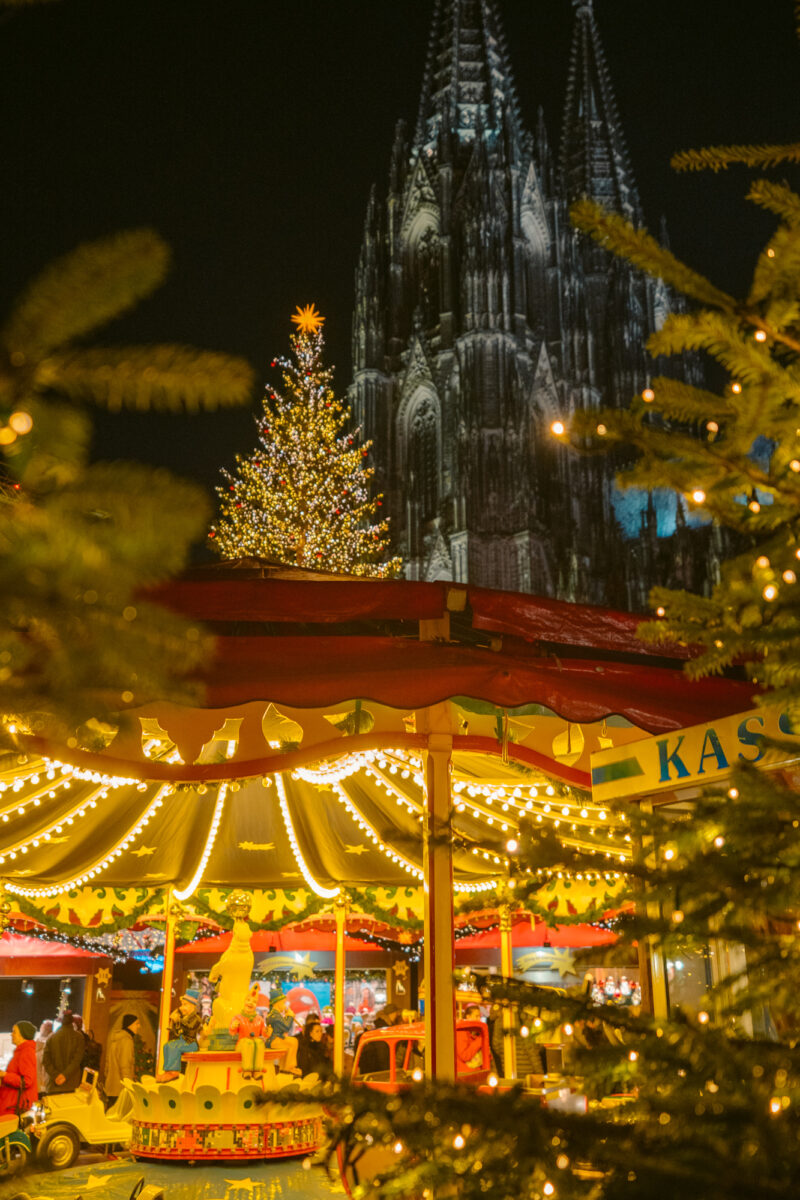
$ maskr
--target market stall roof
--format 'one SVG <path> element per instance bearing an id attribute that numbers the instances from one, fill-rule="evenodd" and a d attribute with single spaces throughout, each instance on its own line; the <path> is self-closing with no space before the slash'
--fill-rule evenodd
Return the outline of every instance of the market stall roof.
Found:
<path id="1" fill-rule="evenodd" d="M 692 684 L 682 673 L 686 647 L 657 652 L 635 639 L 637 616 L 443 583 L 270 578 L 248 567 L 216 569 L 159 589 L 158 598 L 217 633 L 216 652 L 205 673 L 205 705 L 191 709 L 156 703 L 128 711 L 101 751 L 54 746 L 18 730 L 18 750 L 0 758 L 0 869 L 11 892 L 37 899 L 80 888 L 174 885 L 180 900 L 203 884 L 306 889 L 332 899 L 341 886 L 416 885 L 421 881 L 422 765 L 432 704 L 443 700 L 453 745 L 454 869 L 458 889 L 491 889 L 507 869 L 506 845 L 524 818 L 567 825 L 576 842 L 605 823 L 606 812 L 591 801 L 588 766 L 592 751 L 697 720 L 747 709 L 754 689 L 739 679 L 717 678 Z M 612 884 L 615 864 L 629 852 L 623 827 L 616 823 L 595 875 L 599 885 Z"/>
<path id="2" fill-rule="evenodd" d="M 336 931 L 302 927 L 272 932 L 257 930 L 252 935 L 250 945 L 255 954 L 283 953 L 287 955 L 296 954 L 299 962 L 309 952 L 318 951 L 335 952 Z M 229 931 L 221 934 L 183 945 L 175 951 L 181 955 L 200 953 L 217 957 L 228 948 L 232 935 Z M 345 952 L 381 952 L 381 946 L 355 937 L 345 936 L 344 945 Z"/>
<path id="3" fill-rule="evenodd" d="M 84 959 L 92 960 L 104 958 L 106 956 L 62 942 L 42 939 L 5 930 L 0 938 L 0 959 L 41 959 L 45 958 Z"/>

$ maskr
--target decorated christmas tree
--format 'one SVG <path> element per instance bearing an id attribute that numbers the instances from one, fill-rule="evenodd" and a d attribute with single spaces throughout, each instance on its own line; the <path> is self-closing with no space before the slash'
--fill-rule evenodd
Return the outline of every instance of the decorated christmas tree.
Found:
<path id="1" fill-rule="evenodd" d="M 267 386 L 262 417 L 257 422 L 259 446 L 248 458 L 237 456 L 236 474 L 224 473 L 226 484 L 218 488 L 221 515 L 209 535 L 220 556 L 228 559 L 255 556 L 286 564 L 360 576 L 387 577 L 399 574 L 400 559 L 386 559 L 388 522 L 376 515 L 383 503 L 381 495 L 371 499 L 368 486 L 374 470 L 366 463 L 371 442 L 362 443 L 350 426 L 350 411 L 333 395 L 331 369 L 323 367 L 323 320 L 312 304 L 291 317 L 298 329 L 291 339 L 292 358 L 273 361 L 283 369 L 284 394 Z"/>
<path id="2" fill-rule="evenodd" d="M 606 960 L 627 962 L 632 948 L 645 943 L 655 963 L 696 963 L 702 986 L 683 1005 L 673 989 L 668 1016 L 602 1002 L 589 981 L 563 998 L 515 980 L 477 979 L 488 997 L 512 1004 L 520 1036 L 559 1027 L 591 1105 L 585 1115 L 554 1111 L 518 1091 L 484 1096 L 428 1085 L 402 1099 L 350 1096 L 352 1118 L 337 1135 L 353 1160 L 364 1146 L 381 1142 L 394 1152 L 373 1189 L 383 1197 L 431 1193 L 459 1197 L 663 1200 L 749 1200 L 800 1195 L 800 811 L 795 770 L 800 723 L 800 199 L 786 184 L 762 178 L 751 185 L 748 198 L 780 218 L 776 230 L 759 255 L 748 295 L 736 300 L 684 264 L 647 234 L 585 199 L 572 210 L 575 224 L 610 249 L 690 297 L 691 311 L 670 316 L 647 346 L 654 357 L 706 351 L 725 373 L 719 393 L 658 376 L 627 411 L 586 412 L 553 424 L 553 433 L 581 453 L 603 453 L 612 444 L 635 448 L 637 462 L 618 479 L 622 486 L 673 488 L 686 506 L 731 529 L 739 545 L 710 597 L 657 588 L 651 599 L 657 617 L 639 631 L 650 642 L 691 644 L 687 675 L 740 671 L 765 690 L 753 702 L 775 707 L 788 742 L 772 745 L 756 735 L 723 785 L 655 810 L 622 802 L 608 809 L 608 827 L 574 836 L 532 825 L 520 840 L 509 902 L 548 916 L 538 894 L 549 872 L 568 882 L 594 869 L 610 844 L 626 844 L 616 867 L 629 883 L 616 924 L 619 939 Z M 676 156 L 678 169 L 725 169 L 736 162 L 757 168 L 800 162 L 800 145 L 719 147 Z M 598 912 L 579 911 L 573 921 L 596 920 Z M 710 759 L 723 769 L 717 750 L 711 741 Z"/>

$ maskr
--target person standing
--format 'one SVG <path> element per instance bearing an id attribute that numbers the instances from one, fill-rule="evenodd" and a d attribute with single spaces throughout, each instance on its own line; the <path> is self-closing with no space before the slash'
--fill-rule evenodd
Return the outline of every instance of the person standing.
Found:
<path id="1" fill-rule="evenodd" d="M 45 1045 L 53 1032 L 53 1020 L 43 1021 L 35 1038 L 37 1077 L 38 1086 L 40 1093 L 47 1092 L 50 1081 L 43 1064 L 43 1057 Z"/>
<path id="2" fill-rule="evenodd" d="M 123 1089 L 123 1081 L 127 1079 L 133 1081 L 135 1077 L 135 1038 L 141 1027 L 139 1019 L 133 1014 L 128 1013 L 123 1017 L 121 1026 L 110 1036 L 107 1047 L 104 1088 L 109 1108 L 114 1105 Z"/>
<path id="3" fill-rule="evenodd" d="M 49 1078 L 48 1094 L 63 1093 L 73 1091 L 77 1088 L 81 1080 L 81 1065 L 85 1049 L 85 1038 L 74 1026 L 72 1013 L 68 1010 L 63 1015 L 61 1027 L 49 1037 L 45 1045 L 42 1059 L 44 1068 Z"/>

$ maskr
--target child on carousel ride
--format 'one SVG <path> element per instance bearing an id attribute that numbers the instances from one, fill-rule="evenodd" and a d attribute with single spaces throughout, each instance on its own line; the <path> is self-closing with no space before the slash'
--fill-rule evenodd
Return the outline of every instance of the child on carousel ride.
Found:
<path id="1" fill-rule="evenodd" d="M 300 1074 L 297 1064 L 298 1039 L 290 1034 L 294 1024 L 294 1017 L 289 1009 L 286 997 L 279 985 L 271 990 L 270 1001 L 271 1007 L 266 1019 L 267 1032 L 266 1037 L 266 1046 L 271 1049 L 286 1051 L 282 1070 L 295 1075 Z"/>
<path id="2" fill-rule="evenodd" d="M 259 994 L 259 986 L 256 982 L 251 988 L 246 998 L 241 1012 L 234 1017 L 229 1026 L 230 1033 L 238 1038 L 236 1048 L 241 1057 L 241 1073 L 243 1078 L 248 1079 L 255 1077 L 260 1079 L 263 1069 L 266 1029 L 264 1020 L 257 1011 L 257 1002 Z"/>
<path id="3" fill-rule="evenodd" d="M 158 1082 L 166 1082 L 177 1078 L 183 1070 L 182 1057 L 184 1053 L 197 1051 L 199 1047 L 198 1040 L 203 1028 L 203 1022 L 200 1013 L 200 991 L 195 989 L 188 989 L 180 998 L 178 1008 L 170 1014 L 168 1027 L 169 1039 L 164 1046 L 163 1057 L 163 1071 L 156 1077 Z"/>

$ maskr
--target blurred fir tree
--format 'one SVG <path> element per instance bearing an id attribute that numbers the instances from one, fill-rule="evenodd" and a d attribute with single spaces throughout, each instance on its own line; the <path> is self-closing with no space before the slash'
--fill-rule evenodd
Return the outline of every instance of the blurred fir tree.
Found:
<path id="1" fill-rule="evenodd" d="M 741 764 L 723 788 L 707 790 L 698 800 L 648 811 L 624 803 L 610 811 L 610 828 L 570 843 L 559 831 L 526 830 L 518 854 L 512 902 L 548 914 L 537 898 L 549 870 L 567 877 L 595 869 L 608 838 L 630 837 L 631 855 L 618 867 L 628 883 L 617 943 L 607 960 L 624 962 L 642 941 L 666 960 L 714 961 L 713 982 L 694 1007 L 673 1006 L 667 1019 L 626 1007 L 593 1004 L 589 987 L 563 997 L 511 980 L 478 979 L 487 996 L 516 1004 L 516 1024 L 562 1031 L 591 1103 L 585 1116 L 553 1111 L 516 1090 L 495 1097 L 427 1085 L 402 1097 L 350 1094 L 350 1109 L 335 1138 L 350 1161 L 375 1144 L 387 1151 L 372 1190 L 385 1197 L 428 1195 L 499 1200 L 581 1197 L 593 1200 L 759 1200 L 800 1195 L 800 804 L 783 773 Z M 748 198 L 778 217 L 778 227 L 758 258 L 749 295 L 738 301 L 687 267 L 645 233 L 587 199 L 574 206 L 574 224 L 612 251 L 683 292 L 696 306 L 669 318 L 647 345 L 653 357 L 703 351 L 719 363 L 728 381 L 719 394 L 660 377 L 625 411 L 582 412 L 553 432 L 581 452 L 602 452 L 612 443 L 635 447 L 639 457 L 618 481 L 622 486 L 674 488 L 691 508 L 736 531 L 744 550 L 726 563 L 711 598 L 657 588 L 651 598 L 660 619 L 642 625 L 640 635 L 652 642 L 681 642 L 698 648 L 686 669 L 690 678 L 738 667 L 763 688 L 762 703 L 779 706 L 800 731 L 800 199 L 785 184 L 759 178 Z M 677 168 L 724 170 L 733 163 L 761 167 L 800 162 L 798 145 L 718 147 L 676 156 Z M 797 742 L 782 748 L 783 762 L 796 760 Z M 598 913 L 577 912 L 574 921 L 593 919 Z"/>
<path id="2" fill-rule="evenodd" d="M 236 475 L 223 471 L 227 483 L 217 489 L 220 500 L 220 517 L 209 533 L 214 549 L 227 560 L 253 556 L 284 564 L 339 573 L 384 578 L 399 574 L 401 559 L 383 560 L 388 546 L 388 521 L 375 517 L 383 497 L 369 497 L 369 482 L 375 470 L 364 463 L 371 443 L 361 443 L 358 432 L 349 430 L 350 411 L 336 397 L 331 386 L 332 370 L 323 366 L 323 319 L 311 304 L 291 318 L 298 328 L 291 340 L 293 359 L 274 360 L 283 370 L 285 396 L 268 387 L 264 399 L 264 415 L 258 422 L 259 446 L 247 459 L 237 455 Z"/>
<path id="3" fill-rule="evenodd" d="M 0 446 L 5 464 L 0 499 L 0 672 L 0 739 L 13 742 L 19 733 L 34 733 L 88 746 L 110 734 L 97 723 L 113 721 L 119 711 L 154 698 L 188 699 L 195 691 L 188 679 L 208 648 L 208 639 L 195 627 L 143 598 L 139 592 L 179 571 L 208 517 L 204 493 L 159 471 L 133 463 L 89 464 L 90 423 L 84 406 L 181 409 L 245 403 L 252 391 L 252 369 L 241 360 L 180 346 L 93 349 L 81 344 L 86 335 L 127 310 L 160 285 L 168 266 L 169 250 L 154 232 L 143 230 L 122 233 L 81 247 L 44 270 L 19 299 L 0 330 Z"/>

